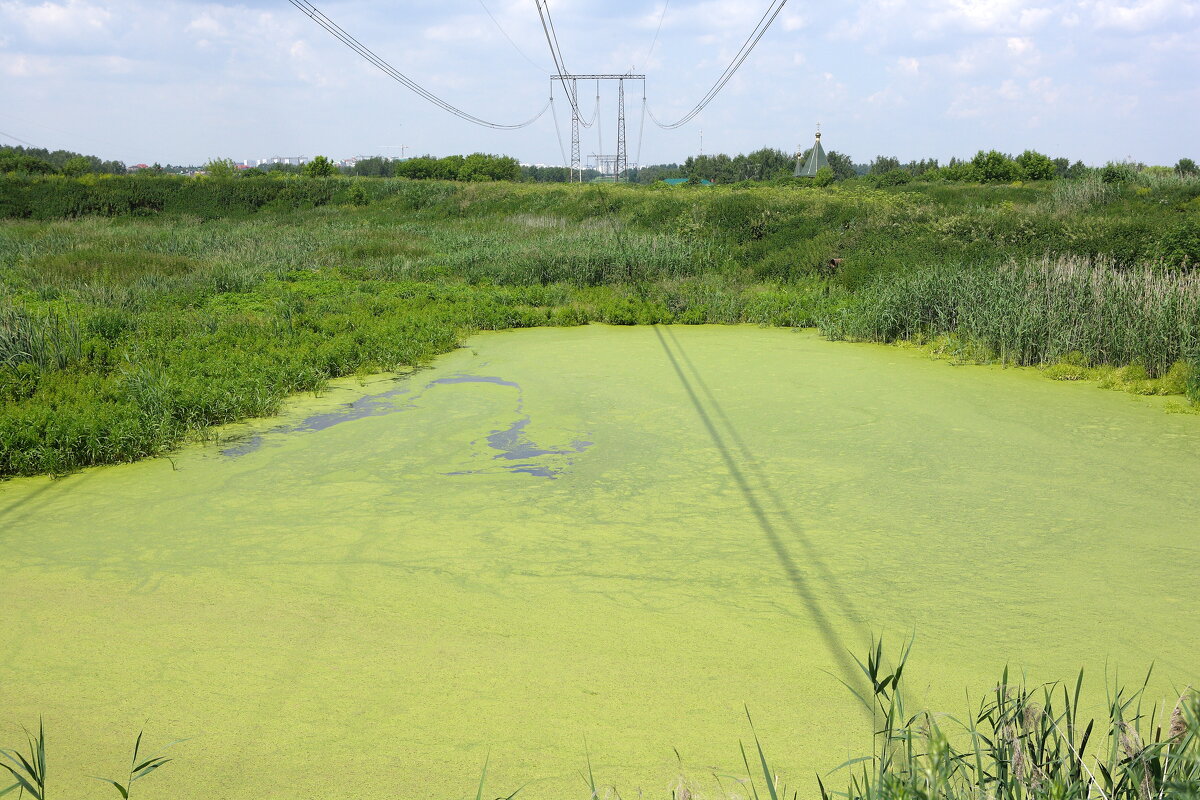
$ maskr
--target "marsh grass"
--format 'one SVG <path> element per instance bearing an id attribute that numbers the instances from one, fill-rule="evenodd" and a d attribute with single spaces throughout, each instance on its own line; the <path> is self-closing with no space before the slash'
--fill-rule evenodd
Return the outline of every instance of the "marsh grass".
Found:
<path id="1" fill-rule="evenodd" d="M 875 341 L 928 340 L 947 333 L 974 347 L 976 359 L 1026 365 L 1044 365 L 1065 362 L 1079 369 L 1098 366 L 1135 365 L 1149 378 L 1172 375 L 1175 383 L 1185 383 L 1200 358 L 1200 274 L 1148 268 L 1133 270 L 1118 269 L 1110 262 L 1071 257 L 1014 262 L 995 270 L 943 267 L 921 270 L 866 290 L 837 313 L 822 320 L 822 327 L 831 338 Z M 1069 377 L 1065 368 L 1055 377 Z"/>
<path id="2" fill-rule="evenodd" d="M 1106 205 L 1118 197 L 1120 191 L 1117 186 L 1103 182 L 1097 174 L 1076 180 L 1055 181 L 1050 192 L 1042 201 L 1042 206 L 1051 212 L 1062 215 L 1076 215 Z"/>
<path id="3" fill-rule="evenodd" d="M 870 709 L 876 722 L 872 755 L 848 761 L 832 773 L 848 772 L 846 789 L 837 793 L 826 789 L 827 776 L 821 779 L 822 800 L 840 796 L 852 800 L 897 800 L 912 798 L 948 800 L 1020 800 L 1027 798 L 1098 800 L 1159 800 L 1200 797 L 1200 701 L 1188 690 L 1174 704 L 1160 705 L 1146 696 L 1148 678 L 1132 692 L 1114 682 L 1107 687 L 1106 716 L 1098 720 L 1081 717 L 1082 669 L 1073 682 L 1029 686 L 1006 671 L 963 722 L 951 715 L 907 707 L 902 674 L 908 652 L 907 645 L 881 680 L 860 663 L 875 689 L 857 695 Z M 876 666 L 882 659 L 882 644 L 877 645 L 867 663 Z"/>
<path id="4" fill-rule="evenodd" d="M 122 783 L 116 780 L 108 778 L 95 778 L 113 787 L 124 800 L 130 799 L 134 782 L 143 779 L 173 760 L 160 754 L 145 756 L 140 753 L 144 731 L 139 731 L 133 747 L 129 770 Z M 167 745 L 168 748 L 183 740 L 179 740 Z"/>
<path id="5" fill-rule="evenodd" d="M 0 476 L 51 473 L 162 454 L 218 424 L 275 412 L 289 392 L 318 390 L 333 378 L 425 363 L 474 331 L 544 325 L 746 323 L 821 327 L 833 338 L 940 341 L 959 358 L 1056 365 L 1072 352 L 1084 354 L 1077 369 L 1111 370 L 1097 379 L 1152 392 L 1185 385 L 1199 399 L 1195 279 L 1185 270 L 1200 245 L 1190 209 L 1200 196 L 1200 184 L 1162 179 L 1150 187 L 1056 183 L 1050 188 L 924 186 L 917 191 L 886 191 L 855 185 L 816 190 L 726 187 L 695 193 L 643 187 L 441 183 L 429 181 L 288 181 L 257 188 L 244 183 L 139 180 L 37 181 L 3 178 L 0 182 L 0 215 L 29 213 L 46 221 L 0 222 Z M 1114 371 L 1137 365 L 1147 372 L 1144 382 Z"/>
<path id="6" fill-rule="evenodd" d="M 15 749 L 0 749 L 0 768 L 4 768 L 15 781 L 13 785 L 0 790 L 0 795 L 5 795 L 17 790 L 21 796 L 27 795 L 33 800 L 45 800 L 46 772 L 46 742 L 43 722 L 39 721 L 37 734 L 26 731 L 27 745 L 25 753 Z"/>
<path id="7" fill-rule="evenodd" d="M 11 375 L 21 375 L 26 367 L 36 371 L 50 371 L 66 369 L 83 358 L 83 334 L 78 319 L 51 311 L 41 313 L 17 307 L 0 305 L 0 368 Z"/>

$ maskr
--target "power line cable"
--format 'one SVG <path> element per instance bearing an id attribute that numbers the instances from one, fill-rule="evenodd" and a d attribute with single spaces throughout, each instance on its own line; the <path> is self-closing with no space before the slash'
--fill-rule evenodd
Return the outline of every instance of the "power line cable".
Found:
<path id="1" fill-rule="evenodd" d="M 603 149 L 602 126 L 599 121 L 599 116 L 598 114 L 600 101 L 599 86 L 599 79 L 596 82 L 596 111 L 596 131 L 598 143 L 598 153 L 603 155 Z"/>
<path id="2" fill-rule="evenodd" d="M 462 119 L 480 126 L 500 130 L 513 130 L 523 128 L 532 124 L 544 114 L 549 107 L 549 102 L 534 116 L 524 122 L 513 124 L 502 124 L 489 121 L 468 113 L 452 105 L 434 94 L 403 74 L 348 33 L 306 0 L 288 0 L 291 4 L 352 50 L 390 77 L 433 104 Z"/>
<path id="3" fill-rule="evenodd" d="M 24 118 L 15 116 L 5 112 L 0 118 L 0 122 L 12 121 L 24 125 L 28 125 L 67 137 L 72 141 L 79 140 L 93 144 L 118 149 L 125 146 L 114 142 L 91 135 L 84 136 L 76 132 L 69 131 L 45 125 L 45 124 Z"/>
<path id="4" fill-rule="evenodd" d="M 501 33 L 521 56 L 536 69 L 540 71 L 545 71 L 545 68 L 532 60 L 525 52 L 511 37 L 490 10 L 483 0 L 476 0 Z"/>
<path id="5" fill-rule="evenodd" d="M 566 96 L 576 116 L 582 119 L 582 115 L 577 101 L 566 81 L 567 70 L 558 43 L 552 20 L 546 0 L 535 0 L 535 2 L 546 39 L 556 70 L 556 74 L 562 85 Z"/>
<path id="6" fill-rule="evenodd" d="M 556 28 L 555 28 L 549 6 L 548 0 L 542 0 L 542 5 L 545 12 L 545 16 L 553 42 L 554 51 L 558 54 L 558 58 L 561 63 L 565 65 L 565 60 L 562 55 L 561 47 L 557 38 Z"/>
<path id="7" fill-rule="evenodd" d="M 647 108 L 647 101 L 645 89 L 645 83 L 643 80 L 643 97 L 642 108 L 639 126 L 639 130 L 638 143 L 636 151 L 635 163 L 639 172 L 641 167 L 641 155 L 644 136 L 645 121 Z"/>
<path id="8" fill-rule="evenodd" d="M 0 132 L 0 136 L 3 136 L 5 138 L 10 139 L 28 147 L 37 148 L 37 145 L 32 144 L 32 143 L 1 131 Z"/>
<path id="9" fill-rule="evenodd" d="M 556 136 L 562 158 L 563 166 L 569 169 L 569 165 L 565 149 L 557 116 L 557 110 L 554 106 L 553 87 L 553 82 L 551 85 L 551 113 L 554 124 Z"/>
<path id="10" fill-rule="evenodd" d="M 653 113 L 649 111 L 652 120 L 661 127 L 670 129 L 682 126 L 698 115 L 724 87 L 748 57 L 788 0 L 772 0 L 772 4 L 766 10 L 756 26 L 726 69 L 702 99 L 689 113 L 675 123 L 665 124 L 658 120 Z"/>
<path id="11" fill-rule="evenodd" d="M 669 0 L 664 0 L 663 9 L 661 13 L 653 40 L 649 50 L 647 54 L 645 62 L 648 66 L 658 40 L 669 4 Z"/>
<path id="12" fill-rule="evenodd" d="M 597 81 L 597 92 L 595 100 L 595 106 L 593 112 L 592 119 L 586 122 L 580 119 L 581 126 L 585 128 L 591 128 L 596 122 L 598 118 L 598 113 L 600 104 L 599 87 L 599 81 Z"/>
<path id="13" fill-rule="evenodd" d="M 664 123 L 657 119 L 652 110 L 646 109 L 653 122 L 661 128 L 668 129 L 679 128 L 694 119 L 717 95 L 732 78 L 754 49 L 786 5 L 787 0 L 773 0 L 756 26 L 725 70 L 709 90 L 691 110 L 674 123 Z"/>

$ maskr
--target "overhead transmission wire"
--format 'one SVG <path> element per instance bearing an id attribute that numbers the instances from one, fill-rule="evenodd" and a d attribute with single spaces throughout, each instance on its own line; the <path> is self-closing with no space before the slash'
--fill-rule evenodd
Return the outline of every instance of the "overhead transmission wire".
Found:
<path id="1" fill-rule="evenodd" d="M 566 96 L 576 116 L 582 118 L 577 99 L 568 85 L 566 77 L 567 72 L 558 42 L 547 0 L 535 0 L 535 2 L 546 39 L 556 70 L 556 74 L 562 85 Z"/>
<path id="2" fill-rule="evenodd" d="M 600 97 L 599 90 L 599 79 L 596 82 L 596 129 L 598 153 L 603 155 L 603 145 L 602 126 L 599 121 L 600 120 L 598 112 L 599 110 Z"/>
<path id="3" fill-rule="evenodd" d="M 7 133 L 0 131 L 0 136 L 5 138 L 10 139 L 28 147 L 37 147 L 32 143 Z"/>
<path id="4" fill-rule="evenodd" d="M 600 103 L 600 83 L 598 79 L 596 82 L 596 87 L 595 106 L 593 112 L 592 119 L 586 122 L 580 119 L 580 124 L 586 128 L 591 128 L 593 124 L 595 124 L 598 118 L 598 114 Z"/>
<path id="5" fill-rule="evenodd" d="M 677 121 L 667 124 L 657 119 L 652 110 L 647 108 L 650 117 L 657 126 L 664 129 L 673 129 L 681 127 L 696 117 L 719 93 L 734 75 L 766 33 L 786 4 L 788 0 L 773 0 L 758 23 L 725 70 L 709 90 L 691 110 Z"/>
<path id="6" fill-rule="evenodd" d="M 554 84 L 551 82 L 551 94 L 550 98 L 551 110 L 551 114 L 554 124 L 555 131 L 564 167 L 570 167 L 563 142 L 562 136 L 557 115 L 557 111 L 554 105 L 554 91 L 553 93 Z"/>
<path id="7" fill-rule="evenodd" d="M 643 80 L 643 93 L 641 113 L 640 117 L 638 142 L 636 151 L 635 164 L 640 172 L 642 146 L 644 138 L 645 121 L 647 109 L 647 102 L 645 84 Z"/>
<path id="8" fill-rule="evenodd" d="M 669 4 L 669 0 L 664 0 L 663 9 L 660 16 L 653 40 L 646 57 L 646 64 L 649 65 L 651 57 L 658 41 Z"/>
<path id="9" fill-rule="evenodd" d="M 544 71 L 544 66 L 540 65 L 532 60 L 525 52 L 511 37 L 490 10 L 483 0 L 476 0 L 499 31 L 518 53 L 530 64 L 536 69 L 540 71 Z"/>
<path id="10" fill-rule="evenodd" d="M 483 127 L 500 130 L 513 130 L 527 127 L 539 119 L 551 107 L 549 102 L 533 117 L 523 122 L 515 124 L 500 124 L 483 119 L 456 107 L 432 93 L 399 71 L 348 33 L 306 0 L 288 0 L 291 4 L 360 56 L 392 78 L 431 103 L 464 120 Z"/>

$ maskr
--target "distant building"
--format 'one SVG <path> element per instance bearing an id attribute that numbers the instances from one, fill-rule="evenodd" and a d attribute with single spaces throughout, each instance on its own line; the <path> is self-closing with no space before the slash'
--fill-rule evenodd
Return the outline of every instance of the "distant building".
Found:
<path id="1" fill-rule="evenodd" d="M 822 147 L 820 130 L 815 133 L 815 142 L 806 160 L 801 164 L 802 153 L 797 151 L 797 164 L 794 173 L 794 177 L 815 177 L 819 170 L 829 166 L 828 159 Z"/>
<path id="2" fill-rule="evenodd" d="M 669 185 L 674 186 L 684 185 L 688 184 L 690 179 L 686 178 L 668 178 L 663 180 L 663 182 Z M 713 185 L 712 181 L 705 179 L 700 179 L 699 183 L 700 185 L 709 186 Z"/>
<path id="3" fill-rule="evenodd" d="M 142 163 L 133 165 L 127 167 L 127 171 L 138 171 L 146 169 L 149 169 L 149 165 Z"/>

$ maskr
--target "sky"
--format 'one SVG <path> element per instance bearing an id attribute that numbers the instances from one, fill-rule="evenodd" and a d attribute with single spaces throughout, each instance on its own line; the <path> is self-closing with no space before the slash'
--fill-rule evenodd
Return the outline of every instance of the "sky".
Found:
<path id="1" fill-rule="evenodd" d="M 673 163 L 700 152 L 740 153 L 767 146 L 788 150 L 810 145 L 819 122 L 825 147 L 866 163 L 879 154 L 908 159 L 969 157 L 979 149 L 1035 150 L 1092 164 L 1128 159 L 1161 165 L 1200 155 L 1200 0 L 791 0 L 736 76 L 693 122 L 677 130 L 662 130 L 644 113 L 641 87 L 627 83 L 627 135 L 631 163 Z M 562 164 L 569 134 L 569 108 L 560 89 L 552 111 L 527 128 L 506 132 L 475 126 L 435 107 L 360 58 L 284 0 L 201 2 L 180 0 L 0 0 L 0 144 L 32 143 L 136 163 L 200 164 L 218 156 L 240 160 L 287 156 L 443 155 L 481 151 L 515 156 L 525 163 Z M 538 113 L 551 96 L 551 61 L 534 0 L 314 0 L 318 8 L 411 79 L 469 114 L 508 125 Z M 764 12 L 769 0 L 590 0 L 549 0 L 566 67 L 575 72 L 645 72 L 647 108 L 661 122 L 672 122 L 691 110 L 725 68 Z M 584 132 L 583 153 L 614 152 L 616 124 L 615 83 L 602 88 L 598 126 Z M 581 84 L 581 109 L 590 115 L 596 91 Z"/>

